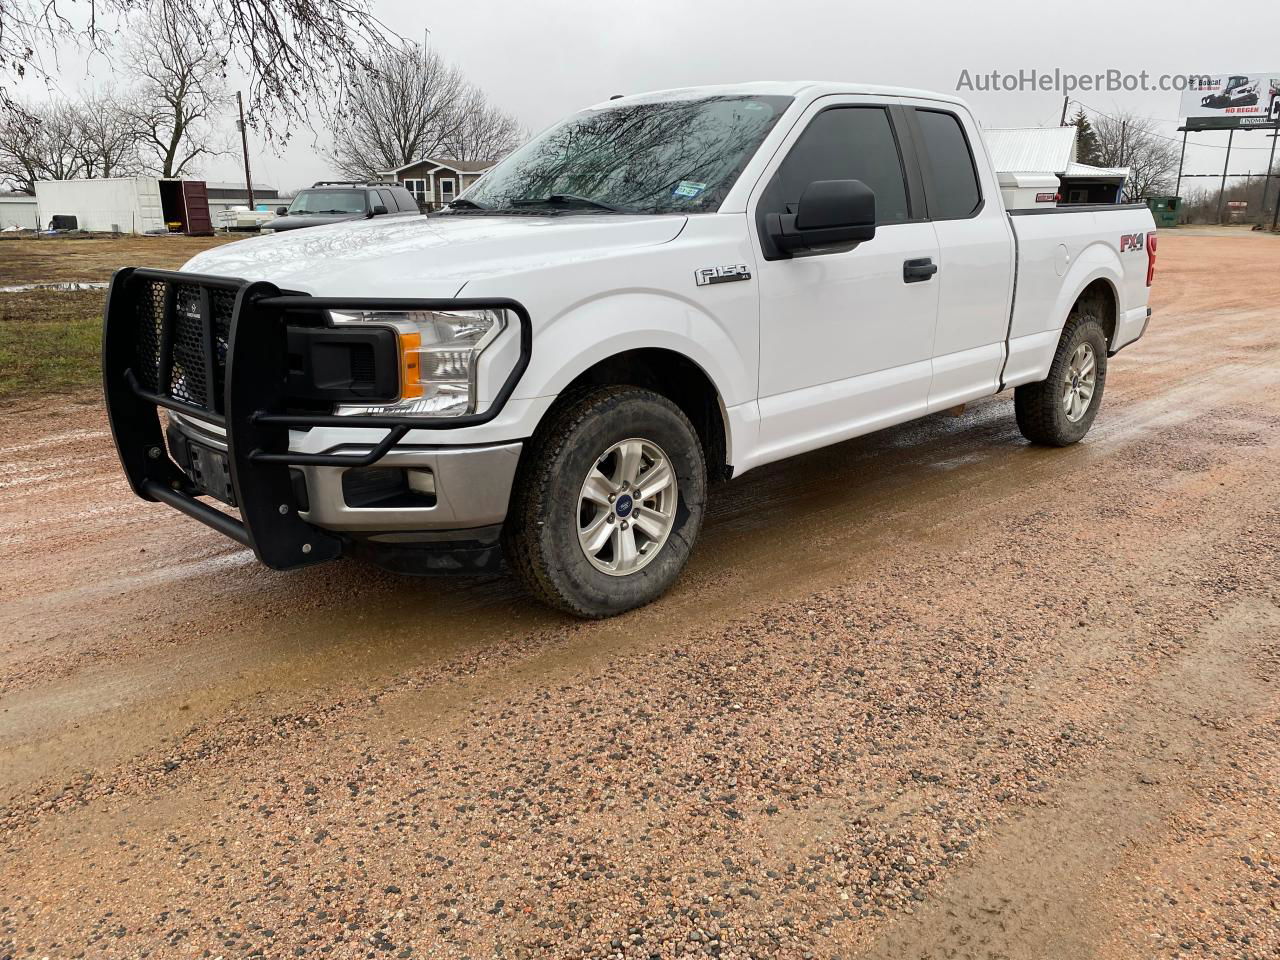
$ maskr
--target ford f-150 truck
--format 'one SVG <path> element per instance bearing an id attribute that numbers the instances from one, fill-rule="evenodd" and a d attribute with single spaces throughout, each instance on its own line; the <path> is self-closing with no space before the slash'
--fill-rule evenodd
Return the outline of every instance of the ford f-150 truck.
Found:
<path id="1" fill-rule="evenodd" d="M 105 313 L 104 388 L 115 445 L 134 493 L 175 508 L 250 547 L 267 566 L 283 570 L 355 553 L 402 572 L 492 569 L 502 558 L 537 598 L 582 617 L 610 616 L 656 599 L 677 579 L 697 539 L 711 485 L 767 463 L 1012 389 L 1018 426 L 1030 442 L 1064 447 L 1083 438 L 1100 410 L 1109 357 L 1144 334 L 1157 245 L 1152 215 L 1144 204 L 1007 210 L 978 125 L 964 102 L 944 95 L 856 84 L 795 82 L 684 89 L 613 99 L 575 114 L 507 157 L 447 209 L 427 216 L 354 221 L 228 244 L 199 254 L 179 272 L 127 267 L 114 276 Z"/>

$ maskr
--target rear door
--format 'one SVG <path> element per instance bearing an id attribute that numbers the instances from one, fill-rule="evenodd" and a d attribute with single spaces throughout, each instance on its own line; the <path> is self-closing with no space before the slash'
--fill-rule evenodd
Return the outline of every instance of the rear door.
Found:
<path id="1" fill-rule="evenodd" d="M 850 96 L 819 98 L 802 116 L 757 184 L 747 209 L 761 257 L 758 266 L 761 303 L 760 436 L 762 458 L 774 459 L 923 414 L 927 401 L 937 307 L 937 284 L 931 279 L 907 282 L 903 264 L 912 260 L 932 260 L 938 253 L 934 228 L 925 218 L 902 115 L 895 99 Z M 803 190 L 815 180 L 856 179 L 865 182 L 877 195 L 877 232 L 874 239 L 849 250 L 783 259 L 771 250 L 763 225 L 768 212 L 793 212 Z"/>
<path id="2" fill-rule="evenodd" d="M 922 174 L 928 215 L 934 226 L 939 246 L 938 319 L 933 347 L 933 377 L 927 406 L 931 413 L 995 392 L 1003 363 L 1009 324 L 1014 268 L 1014 244 L 1012 230 L 999 199 L 999 185 L 982 149 L 979 133 L 967 111 L 935 101 L 908 102 L 907 111 Z"/>

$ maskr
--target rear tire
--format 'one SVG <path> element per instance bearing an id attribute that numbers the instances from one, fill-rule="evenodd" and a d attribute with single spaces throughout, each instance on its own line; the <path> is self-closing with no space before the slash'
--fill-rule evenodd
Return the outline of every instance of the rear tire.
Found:
<path id="1" fill-rule="evenodd" d="M 1018 426 L 1024 437 L 1033 443 L 1061 447 L 1076 443 L 1087 434 L 1101 406 L 1107 371 L 1107 339 L 1101 324 L 1093 317 L 1078 314 L 1072 316 L 1066 324 L 1046 380 L 1015 388 L 1015 410 Z"/>
<path id="2" fill-rule="evenodd" d="M 705 458 L 696 430 L 678 407 L 663 396 L 637 387 L 615 386 L 595 389 L 572 400 L 549 419 L 530 442 L 516 478 L 511 507 L 503 532 L 503 546 L 509 565 L 529 592 L 548 605 L 584 618 L 604 618 L 657 600 L 675 581 L 683 569 L 698 534 L 705 509 L 707 481 Z"/>

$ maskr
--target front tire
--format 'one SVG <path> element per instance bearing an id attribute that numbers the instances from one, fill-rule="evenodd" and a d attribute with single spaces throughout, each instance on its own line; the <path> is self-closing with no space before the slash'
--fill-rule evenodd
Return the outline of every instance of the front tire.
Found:
<path id="1" fill-rule="evenodd" d="M 1076 443 L 1087 434 L 1101 406 L 1107 371 L 1107 340 L 1101 324 L 1094 318 L 1084 315 L 1073 315 L 1066 324 L 1046 380 L 1015 388 L 1015 410 L 1018 426 L 1024 437 L 1033 443 L 1061 447 Z"/>
<path id="2" fill-rule="evenodd" d="M 606 618 L 651 602 L 663 594 L 681 574 L 700 529 L 706 502 L 707 475 L 702 445 L 689 419 L 668 398 L 638 387 L 616 386 L 596 389 L 580 396 L 553 414 L 530 443 L 518 474 L 503 537 L 507 561 L 524 586 L 543 603 L 584 618 Z"/>

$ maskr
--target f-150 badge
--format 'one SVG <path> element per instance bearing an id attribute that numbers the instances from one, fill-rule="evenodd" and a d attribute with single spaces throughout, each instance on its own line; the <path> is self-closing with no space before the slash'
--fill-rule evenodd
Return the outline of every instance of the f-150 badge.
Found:
<path id="1" fill-rule="evenodd" d="M 751 273 L 748 266 L 744 264 L 702 268 L 695 271 L 696 285 L 705 285 L 747 280 L 751 280 Z"/>

